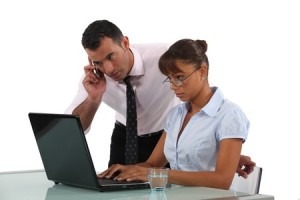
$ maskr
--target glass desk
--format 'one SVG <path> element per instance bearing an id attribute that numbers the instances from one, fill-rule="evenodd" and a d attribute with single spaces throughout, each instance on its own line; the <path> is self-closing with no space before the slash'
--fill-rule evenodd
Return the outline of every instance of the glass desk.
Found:
<path id="1" fill-rule="evenodd" d="M 235 199 L 248 200 L 256 199 L 263 200 L 274 200 L 274 197 L 270 195 L 251 195 L 244 193 L 240 193 L 224 190 L 201 187 L 185 187 L 173 185 L 164 192 L 162 193 L 151 193 L 150 189 L 127 190 L 108 192 L 103 192 L 75 187 L 68 186 L 60 184 L 56 185 L 51 181 L 48 180 L 44 171 L 42 170 L 37 170 L 33 171 L 26 171 L 14 172 L 0 173 L 0 199 L 3 200 L 77 200 L 88 200 L 93 199 L 102 200 L 107 200 L 111 199 L 118 200 L 191 200 L 195 199 L 199 200 L 204 199 L 227 200 L 237 200 Z"/>

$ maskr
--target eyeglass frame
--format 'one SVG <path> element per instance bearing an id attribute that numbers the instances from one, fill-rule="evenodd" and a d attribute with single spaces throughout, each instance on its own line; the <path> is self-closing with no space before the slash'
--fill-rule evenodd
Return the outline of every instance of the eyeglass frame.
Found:
<path id="1" fill-rule="evenodd" d="M 195 72 L 201 68 L 201 66 L 197 68 L 192 72 L 191 73 L 181 80 L 179 79 L 175 79 L 175 82 L 173 81 L 168 77 L 162 82 L 168 86 L 171 86 L 171 83 L 176 86 L 179 87 L 183 85 L 183 82 Z"/>

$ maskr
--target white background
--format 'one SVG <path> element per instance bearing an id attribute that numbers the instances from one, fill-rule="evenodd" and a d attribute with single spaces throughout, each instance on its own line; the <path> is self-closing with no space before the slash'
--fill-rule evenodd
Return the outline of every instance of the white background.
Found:
<path id="1" fill-rule="evenodd" d="M 284 200 L 300 198 L 299 171 L 300 167 L 299 154 L 299 87 L 299 58 L 300 36 L 299 25 L 300 13 L 297 1 L 285 0 L 270 1 L 256 0 L 247 1 L 235 0 L 203 1 L 197 0 L 173 1 L 126 1 L 122 0 L 108 1 L 54 1 L 13 0 L 0 2 L 0 89 L 1 97 L 0 110 L 1 114 L 0 164 L 0 172 L 43 168 L 27 115 L 29 111 L 40 112 L 63 113 L 74 97 L 83 71 L 83 67 L 88 61 L 80 42 L 82 34 L 87 25 L 97 19 L 107 19 L 117 24 L 132 43 L 149 42 L 173 42 L 182 38 L 205 39 L 208 44 L 208 56 L 210 60 L 210 69 L 209 78 L 211 85 L 219 86 L 227 98 L 239 104 L 248 116 L 251 122 L 249 137 L 243 147 L 243 154 L 250 155 L 255 162 L 264 169 L 260 193 L 273 195 L 278 199 Z M 87 137 L 97 172 L 105 169 L 108 161 L 110 137 L 114 120 L 114 112 L 103 104 L 96 117 L 91 131 Z"/>

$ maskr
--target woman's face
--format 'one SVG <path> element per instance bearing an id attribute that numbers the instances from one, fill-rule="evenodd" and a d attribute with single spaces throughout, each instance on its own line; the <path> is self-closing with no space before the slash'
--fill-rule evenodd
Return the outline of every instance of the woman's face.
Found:
<path id="1" fill-rule="evenodd" d="M 177 61 L 176 63 L 179 70 L 177 72 L 168 74 L 168 76 L 170 80 L 170 87 L 175 93 L 178 98 L 182 101 L 191 101 L 200 94 L 203 87 L 204 78 L 203 80 L 202 77 L 202 72 L 203 70 L 194 64 L 188 64 L 183 62 Z"/>

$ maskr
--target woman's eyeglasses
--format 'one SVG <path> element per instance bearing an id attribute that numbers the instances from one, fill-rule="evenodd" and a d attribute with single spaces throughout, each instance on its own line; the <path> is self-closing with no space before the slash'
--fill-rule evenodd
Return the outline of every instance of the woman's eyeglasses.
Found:
<path id="1" fill-rule="evenodd" d="M 168 76 L 163 82 L 163 83 L 170 87 L 171 83 L 175 85 L 175 86 L 179 86 L 183 85 L 183 81 L 187 79 L 189 77 L 196 71 L 201 68 L 198 68 L 196 69 L 191 73 L 185 77 L 180 77 L 178 78 L 174 77 L 176 78 L 171 78 L 171 80 Z"/>

